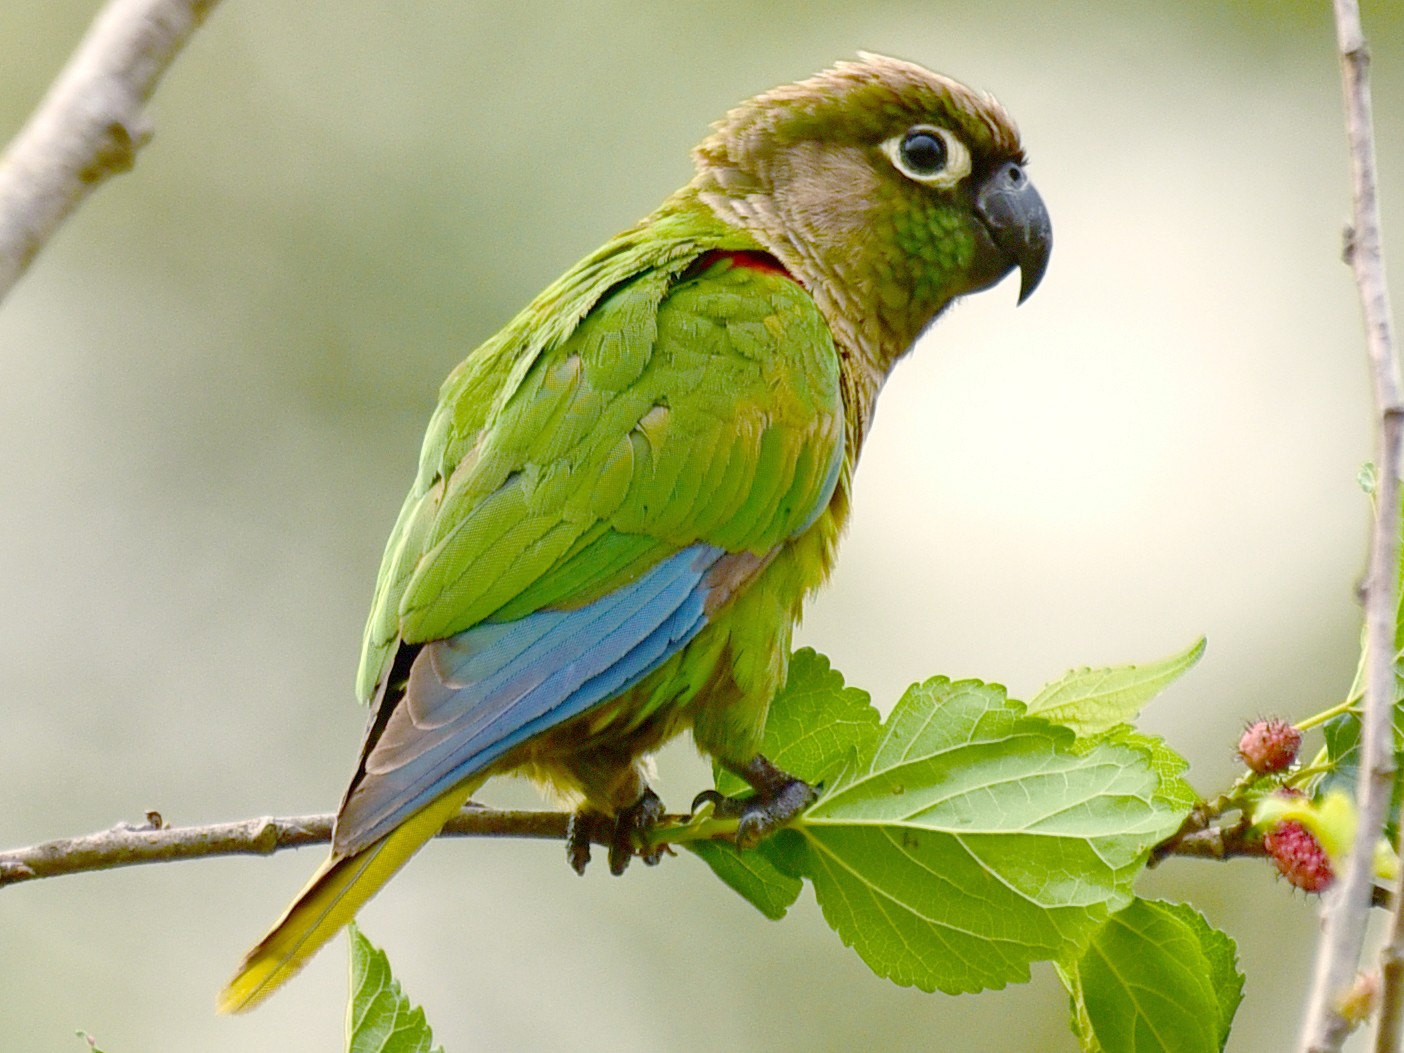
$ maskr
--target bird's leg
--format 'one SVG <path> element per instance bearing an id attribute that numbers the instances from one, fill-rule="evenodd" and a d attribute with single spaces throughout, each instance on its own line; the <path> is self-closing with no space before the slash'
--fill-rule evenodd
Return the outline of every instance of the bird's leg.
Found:
<path id="1" fill-rule="evenodd" d="M 713 802 L 715 814 L 721 818 L 737 818 L 736 844 L 740 847 L 751 847 L 762 838 L 783 826 L 812 803 L 818 794 L 808 783 L 776 767 L 761 754 L 756 754 L 751 760 L 739 766 L 723 761 L 724 766 L 753 787 L 754 795 L 742 798 L 727 798 L 715 790 L 704 791 L 693 801 L 693 812 L 704 801 Z"/>

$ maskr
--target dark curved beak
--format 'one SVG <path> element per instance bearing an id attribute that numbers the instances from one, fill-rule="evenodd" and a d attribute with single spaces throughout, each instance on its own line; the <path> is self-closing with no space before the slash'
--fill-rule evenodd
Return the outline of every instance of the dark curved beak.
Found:
<path id="1" fill-rule="evenodd" d="M 1020 165 L 1011 161 L 1003 164 L 990 175 L 975 194 L 975 212 L 988 230 L 1008 269 L 1017 266 L 1022 274 L 1018 303 L 1022 304 L 1037 288 L 1046 270 L 1052 246 L 1051 222 L 1042 199 Z"/>

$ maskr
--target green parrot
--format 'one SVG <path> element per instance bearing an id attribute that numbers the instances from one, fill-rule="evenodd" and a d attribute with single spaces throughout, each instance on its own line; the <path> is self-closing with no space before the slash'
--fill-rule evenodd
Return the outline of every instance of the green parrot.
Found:
<path id="1" fill-rule="evenodd" d="M 494 774 L 522 772 L 579 803 L 566 851 L 583 873 L 592 839 L 608 843 L 610 870 L 619 874 L 636 852 L 656 863 L 642 836 L 664 811 L 645 781 L 642 759 L 682 731 L 756 792 L 722 806 L 738 819 L 738 842 L 750 844 L 809 805 L 814 790 L 757 754 L 769 703 L 786 679 L 792 632 L 806 597 L 827 579 L 849 511 L 852 477 L 882 383 L 920 334 L 957 296 L 987 288 L 1019 268 L 1021 303 L 1041 281 L 1051 249 L 1050 219 L 1028 176 L 1017 130 L 995 99 L 906 61 L 869 54 L 754 97 L 731 111 L 694 150 L 695 177 L 649 216 L 578 263 L 449 374 L 428 427 L 416 476 L 386 547 L 365 632 L 357 690 L 372 706 L 358 764 L 337 815 L 330 856 L 220 995 L 221 1012 L 249 1009 L 291 976 Z"/>

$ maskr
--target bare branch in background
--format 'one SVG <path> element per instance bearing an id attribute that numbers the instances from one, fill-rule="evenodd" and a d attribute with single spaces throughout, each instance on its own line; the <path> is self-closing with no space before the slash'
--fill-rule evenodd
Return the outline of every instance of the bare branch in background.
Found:
<path id="1" fill-rule="evenodd" d="M 1404 422 L 1399 366 L 1395 355 L 1381 241 L 1368 58 L 1357 0 L 1334 0 L 1352 178 L 1353 215 L 1346 251 L 1362 301 L 1377 423 L 1375 514 L 1365 590 L 1366 668 L 1361 760 L 1357 790 L 1359 821 L 1355 841 L 1338 885 L 1329 895 L 1300 1045 L 1304 1053 L 1337 1052 L 1356 1022 L 1341 1012 L 1342 998 L 1353 986 L 1359 967 L 1371 900 L 1374 849 L 1386 822 L 1395 776 L 1392 730 L 1400 520 L 1401 426 Z M 1399 970 L 1387 972 L 1376 1050 L 1396 1050 L 1401 992 Z M 1404 937 L 1398 912 L 1385 962 L 1398 958 Z M 1396 913 L 1402 897 L 1395 895 Z"/>
<path id="2" fill-rule="evenodd" d="M 132 169 L 137 153 L 153 134 L 143 110 L 167 68 L 219 0 L 112 0 L 99 14 L 81 44 L 40 105 L 0 159 L 0 301 L 6 295 L 66 217 L 109 176 Z"/>

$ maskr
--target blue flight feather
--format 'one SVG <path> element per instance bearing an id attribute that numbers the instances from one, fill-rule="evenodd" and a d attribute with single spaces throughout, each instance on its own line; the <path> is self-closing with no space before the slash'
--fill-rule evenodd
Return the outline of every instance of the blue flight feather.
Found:
<path id="1" fill-rule="evenodd" d="M 694 544 L 659 562 L 636 580 L 587 605 L 569 611 L 541 610 L 512 622 L 480 624 L 450 638 L 425 645 L 412 665 L 406 690 L 365 762 L 364 775 L 349 794 L 338 820 L 337 850 L 345 854 L 372 842 L 455 785 L 481 771 L 527 738 L 583 713 L 634 685 L 692 640 L 706 624 L 707 572 L 727 553 L 713 545 Z"/>

